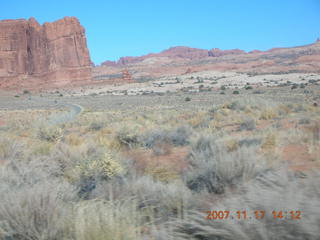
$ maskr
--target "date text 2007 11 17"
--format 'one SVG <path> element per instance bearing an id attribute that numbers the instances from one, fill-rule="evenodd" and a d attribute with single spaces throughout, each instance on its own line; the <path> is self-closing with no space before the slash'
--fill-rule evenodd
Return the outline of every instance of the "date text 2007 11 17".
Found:
<path id="1" fill-rule="evenodd" d="M 262 210 L 258 211 L 258 210 L 254 211 L 251 213 L 245 210 L 241 211 L 236 211 L 232 212 L 227 210 L 221 211 L 214 210 L 212 211 L 207 211 L 207 214 L 206 219 L 211 220 L 235 219 L 243 220 L 254 219 L 262 219 L 267 215 L 266 211 Z M 301 211 L 297 210 L 298 211 L 273 211 L 269 213 L 275 219 L 285 219 L 300 220 L 301 218 Z"/>

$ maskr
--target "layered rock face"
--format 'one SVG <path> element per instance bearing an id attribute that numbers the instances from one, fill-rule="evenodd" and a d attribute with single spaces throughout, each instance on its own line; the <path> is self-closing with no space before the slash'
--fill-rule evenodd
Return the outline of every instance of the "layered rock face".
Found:
<path id="1" fill-rule="evenodd" d="M 221 50 L 217 48 L 208 51 L 204 49 L 193 48 L 182 46 L 172 47 L 159 53 L 153 53 L 138 57 L 130 57 L 132 56 L 125 57 L 121 57 L 117 62 L 113 61 L 105 61 L 101 65 L 114 67 L 118 66 L 122 66 L 130 64 L 135 64 L 151 58 L 166 58 L 176 60 L 176 59 L 183 60 L 200 60 L 209 57 L 218 57 L 226 55 L 231 55 L 244 54 L 245 52 L 241 50 L 237 49 L 229 50 Z"/>
<path id="2" fill-rule="evenodd" d="M 33 18 L 26 20 L 22 19 L 16 20 L 8 20 L 0 21 L 0 89 L 39 88 L 45 88 L 77 85 L 90 83 L 91 79 L 91 62 L 85 36 L 85 31 L 76 18 L 72 17 L 67 17 L 52 23 L 45 23 L 41 25 Z"/>
<path id="3" fill-rule="evenodd" d="M 251 75 L 264 74 L 307 73 L 320 73 L 320 42 L 318 39 L 315 43 L 297 47 L 287 48 L 275 48 L 265 51 L 254 50 L 250 52 L 246 52 L 238 49 L 226 50 L 222 50 L 215 48 L 210 50 L 185 47 L 173 47 L 159 53 L 154 53 L 138 57 L 125 57 L 116 62 L 107 61 L 100 66 L 94 67 L 93 74 L 95 79 L 104 80 L 108 81 L 117 78 L 118 84 L 124 81 L 119 77 L 124 69 L 129 70 L 132 75 L 133 81 L 146 81 L 163 77 L 170 77 L 193 73 L 193 72 L 216 71 L 226 72 L 230 71 L 247 73 Z M 109 82 L 114 84 L 115 80 Z"/>

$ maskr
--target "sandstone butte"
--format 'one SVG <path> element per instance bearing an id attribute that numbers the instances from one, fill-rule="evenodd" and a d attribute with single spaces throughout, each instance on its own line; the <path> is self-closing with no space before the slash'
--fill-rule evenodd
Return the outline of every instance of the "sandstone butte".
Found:
<path id="1" fill-rule="evenodd" d="M 0 21 L 0 89 L 16 90 L 27 89 L 41 89 L 57 87 L 76 86 L 84 84 L 89 84 L 91 80 L 91 62 L 86 40 L 85 30 L 80 24 L 77 18 L 73 17 L 66 17 L 62 19 L 51 23 L 45 23 L 41 25 L 33 18 L 28 19 L 8 20 Z"/>

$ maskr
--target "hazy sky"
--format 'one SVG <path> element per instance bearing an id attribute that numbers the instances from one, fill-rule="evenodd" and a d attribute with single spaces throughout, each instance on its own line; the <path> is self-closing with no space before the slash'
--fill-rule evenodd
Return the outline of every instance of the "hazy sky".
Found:
<path id="1" fill-rule="evenodd" d="M 35 17 L 40 23 L 57 20 L 65 16 L 77 16 L 81 23 L 86 29 L 88 44 L 92 60 L 97 64 L 105 60 L 116 60 L 122 56 L 137 56 L 153 52 L 157 52 L 173 46 L 186 46 L 209 49 L 214 48 L 227 49 L 238 48 L 248 51 L 255 49 L 264 50 L 274 47 L 303 45 L 314 42 L 320 35 L 320 0 L 158 0 L 107 0 L 103 1 L 61 0 L 48 1 L 44 0 L 1 0 L 0 20 Z"/>

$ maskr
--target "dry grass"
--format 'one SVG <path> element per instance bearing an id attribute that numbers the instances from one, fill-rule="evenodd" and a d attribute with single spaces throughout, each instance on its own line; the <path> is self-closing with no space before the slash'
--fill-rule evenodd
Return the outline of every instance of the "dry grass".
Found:
<path id="1" fill-rule="evenodd" d="M 124 111 L 120 110 L 100 111 L 86 110 L 75 121 L 58 125 L 46 124 L 45 119 L 60 111 L 14 111 L 0 114 L 6 119 L 14 119 L 10 124 L 0 128 L 0 239 L 37 240 L 126 239 L 229 239 L 296 239 L 317 239 L 319 226 L 318 212 L 319 192 L 317 186 L 320 177 L 310 172 L 310 168 L 278 172 L 279 166 L 291 156 L 284 151 L 299 145 L 304 152 L 296 156 L 306 156 L 315 170 L 319 159 L 319 110 L 304 103 L 280 104 L 258 98 L 240 98 L 205 107 L 191 107 L 195 101 L 193 96 L 191 101 L 186 103 L 182 97 L 183 105 L 161 107 L 157 106 L 134 108 L 129 107 Z M 302 209 L 305 213 L 305 221 L 277 222 L 269 217 L 252 225 L 247 222 L 208 221 L 202 215 L 211 208 L 246 209 Z M 299 119 L 309 119 L 300 125 Z M 297 178 L 296 174 L 306 179 Z M 307 166 L 309 162 L 301 162 Z"/>

